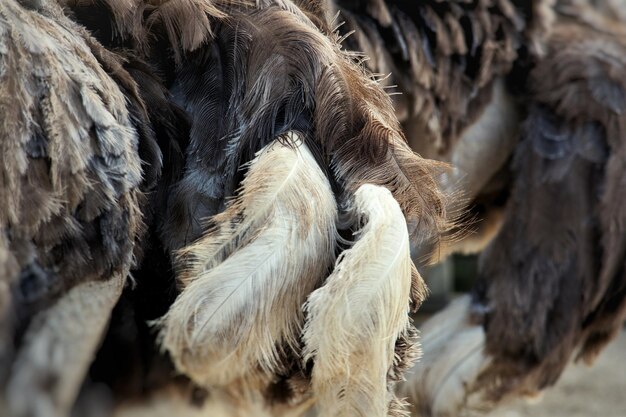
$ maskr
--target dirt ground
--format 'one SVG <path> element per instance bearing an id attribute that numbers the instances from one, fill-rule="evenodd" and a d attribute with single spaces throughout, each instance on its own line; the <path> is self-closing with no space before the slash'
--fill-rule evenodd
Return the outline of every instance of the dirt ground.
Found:
<path id="1" fill-rule="evenodd" d="M 619 338 L 612 343 L 601 355 L 591 368 L 581 365 L 572 365 L 564 374 L 556 386 L 547 391 L 537 403 L 530 404 L 522 400 L 493 412 L 487 417 L 626 417 L 626 331 L 623 331 Z"/>

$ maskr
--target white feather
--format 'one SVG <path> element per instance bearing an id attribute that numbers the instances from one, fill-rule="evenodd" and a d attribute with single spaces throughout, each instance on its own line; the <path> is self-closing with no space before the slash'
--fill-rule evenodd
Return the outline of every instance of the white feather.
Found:
<path id="1" fill-rule="evenodd" d="M 312 375 L 312 386 L 317 402 L 318 415 L 326 417 L 341 416 L 387 416 L 392 396 L 387 391 L 388 384 L 387 376 L 394 362 L 394 353 L 396 341 L 409 325 L 408 311 L 411 287 L 412 265 L 409 250 L 409 238 L 405 220 L 398 204 L 386 188 L 366 184 L 361 186 L 355 193 L 352 211 L 362 225 L 357 242 L 340 256 L 333 272 L 328 278 L 324 286 L 312 293 L 307 302 L 306 309 L 308 314 L 304 335 L 306 357 L 314 359 Z"/>
<path id="2" fill-rule="evenodd" d="M 162 321 L 162 344 L 170 353 L 178 370 L 186 374 L 199 384 L 224 386 L 237 381 L 252 385 L 263 382 L 278 369 L 281 350 L 295 346 L 303 320 L 302 305 L 311 291 L 318 286 L 334 261 L 334 250 L 336 239 L 336 204 L 328 181 L 310 152 L 297 136 L 291 134 L 292 147 L 276 141 L 259 152 L 251 164 L 238 196 L 226 210 L 212 219 L 216 226 L 196 242 L 181 251 L 180 264 L 184 267 L 180 279 L 185 287 Z"/>

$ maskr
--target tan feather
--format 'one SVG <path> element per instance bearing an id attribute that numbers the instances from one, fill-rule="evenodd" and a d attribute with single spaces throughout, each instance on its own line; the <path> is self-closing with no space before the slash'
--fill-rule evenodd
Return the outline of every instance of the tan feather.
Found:
<path id="1" fill-rule="evenodd" d="M 294 133 L 279 141 L 275 141 L 259 152 L 251 164 L 238 196 L 226 210 L 212 219 L 215 226 L 204 237 L 180 251 L 180 265 L 185 265 L 179 276 L 183 291 L 162 321 L 162 345 L 171 355 L 178 369 L 202 385 L 226 385 L 241 378 L 252 384 L 263 381 L 278 369 L 281 349 L 295 346 L 303 319 L 302 306 L 307 296 L 319 283 L 334 260 L 336 204 L 328 181 L 307 148 Z"/>
<path id="2" fill-rule="evenodd" d="M 317 400 L 318 413 L 322 416 L 386 416 L 393 397 L 387 391 L 387 376 L 393 366 L 396 341 L 406 332 L 409 326 L 408 309 L 411 290 L 412 263 L 410 257 L 408 233 L 402 212 L 389 191 L 382 187 L 365 184 L 356 191 L 351 211 L 356 223 L 361 224 L 357 241 L 352 248 L 342 253 L 333 272 L 322 287 L 311 294 L 306 304 L 307 320 L 304 333 L 305 357 L 314 360 L 312 375 L 312 387 Z"/>

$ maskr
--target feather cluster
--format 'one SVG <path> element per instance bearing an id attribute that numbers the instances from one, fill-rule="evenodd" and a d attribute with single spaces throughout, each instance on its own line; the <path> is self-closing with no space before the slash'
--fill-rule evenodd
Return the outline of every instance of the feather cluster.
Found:
<path id="1" fill-rule="evenodd" d="M 76 32 L 74 23 L 54 13 L 60 13 L 55 9 L 51 10 L 52 17 L 25 10 L 11 1 L 0 7 L 0 17 L 3 23 L 0 33 L 0 104 L 3 116 L 0 126 L 0 148 L 4 157 L 0 169 L 0 230 L 3 234 L 11 232 L 10 247 L 3 246 L 0 251 L 9 259 L 2 264 L 10 268 L 1 277 L 9 283 L 21 276 L 29 275 L 34 279 L 28 285 L 49 287 L 38 289 L 53 294 L 81 279 L 97 278 L 114 268 L 129 269 L 135 236 L 139 227 L 138 189 L 142 173 L 137 153 L 138 139 L 131 123 L 124 96 L 93 55 L 86 39 Z M 37 282 L 46 275 L 50 282 Z"/>
<path id="2" fill-rule="evenodd" d="M 301 307 L 309 293 L 320 283 L 334 260 L 336 206 L 329 182 L 300 138 L 295 134 L 291 134 L 266 146 L 249 165 L 249 169 L 236 198 L 224 212 L 212 218 L 210 230 L 199 240 L 178 252 L 179 275 L 182 291 L 162 321 L 162 346 L 169 351 L 179 369 L 201 385 L 224 386 L 245 378 L 246 382 L 267 383 L 272 375 L 280 370 L 280 354 L 297 348 L 303 313 Z"/>
<path id="3" fill-rule="evenodd" d="M 43 403 L 58 414 L 71 405 L 112 309 L 116 302 L 134 260 L 135 244 L 142 231 L 141 192 L 143 171 L 139 148 L 145 138 L 137 130 L 134 117 L 142 112 L 140 102 L 129 103 L 123 88 L 109 71 L 122 64 L 112 54 L 104 52 L 84 29 L 66 17 L 55 2 L 18 2 L 11 0 L 0 2 L 0 152 L 3 156 L 0 164 L 0 382 L 17 388 L 18 395 L 8 397 L 9 415 L 37 415 Z M 74 328 L 54 312 L 64 309 L 66 315 L 80 315 L 84 300 L 70 293 L 78 285 L 85 294 L 104 286 L 95 314 L 98 318 L 89 324 L 76 320 Z M 58 380 L 58 390 L 39 391 L 43 380 Z M 75 334 L 81 334 L 81 344 L 70 345 Z M 64 367 L 67 361 L 75 361 L 76 367 Z M 45 363 L 52 354 L 59 360 Z M 22 358 L 10 369 L 17 357 Z M 91 286 L 86 281 L 99 281 Z M 62 327 L 66 332 L 55 333 Z"/>
<path id="4" fill-rule="evenodd" d="M 527 40 L 536 46 L 533 50 L 537 56 L 542 49 L 542 42 L 552 19 L 551 0 L 542 0 L 519 2 L 508 0 L 470 2 L 463 0 L 440 1 L 436 0 L 420 1 L 417 5 L 410 2 L 374 0 L 355 2 L 336 0 L 337 6 L 346 22 L 340 29 L 345 34 L 355 32 L 345 42 L 349 49 L 362 52 L 366 58 L 365 64 L 372 72 L 384 75 L 392 74 L 383 81 L 394 93 L 394 103 L 399 118 L 407 124 L 408 132 L 416 134 L 415 142 L 419 149 L 429 148 L 438 159 L 452 148 L 457 138 L 481 113 L 490 100 L 492 80 L 509 72 L 519 55 L 519 50 Z"/>
<path id="5" fill-rule="evenodd" d="M 411 227 L 411 237 L 436 246 L 440 233 L 448 227 L 446 217 L 447 196 L 439 190 L 435 177 L 447 169 L 444 165 L 422 159 L 410 150 L 401 132 L 390 99 L 380 87 L 334 40 L 320 31 L 306 14 L 290 2 L 278 2 L 253 11 L 231 12 L 228 24 L 217 25 L 215 31 L 216 41 L 194 52 L 176 72 L 171 89 L 175 98 L 192 118 L 191 139 L 185 176 L 172 190 L 167 224 L 163 233 L 170 249 L 178 249 L 201 236 L 203 229 L 197 219 L 214 215 L 224 209 L 225 198 L 231 195 L 242 178 L 238 168 L 252 159 L 255 152 L 279 135 L 291 130 L 301 131 L 321 165 L 349 197 L 364 182 L 387 187 L 399 203 Z"/>
<path id="6" fill-rule="evenodd" d="M 179 63 L 186 52 L 194 50 L 213 38 L 212 26 L 215 21 L 226 17 L 229 7 L 233 4 L 245 5 L 247 0 L 69 0 L 60 0 L 63 5 L 71 9 L 79 20 L 86 19 L 87 26 L 97 26 L 100 37 L 106 39 L 105 43 L 113 40 L 129 46 L 142 55 L 153 53 L 154 44 L 160 40 L 167 42 L 169 51 Z"/>
<path id="7" fill-rule="evenodd" d="M 422 280 L 414 269 L 410 256 L 408 231 L 397 203 L 386 188 L 363 184 L 356 192 L 349 211 L 358 228 L 358 239 L 352 247 L 341 254 L 333 271 L 322 287 L 311 294 L 306 303 L 307 321 L 304 332 L 305 358 L 313 360 L 312 387 L 317 403 L 317 413 L 322 416 L 373 416 L 396 415 L 402 408 L 393 392 L 394 377 L 388 383 L 388 376 L 394 372 L 394 367 L 410 365 L 416 354 L 409 336 L 411 326 L 408 315 L 408 308 L 414 284 L 420 289 L 412 294 L 420 304 L 425 294 Z M 398 350 L 398 343 L 406 343 Z"/>
<path id="8" fill-rule="evenodd" d="M 358 63 L 360 56 L 341 48 L 342 35 L 332 33 L 330 15 L 343 9 L 349 25 L 366 25 L 349 13 L 361 7 L 325 1 L 260 0 L 256 2 L 220 0 L 6 0 L 0 6 L 0 107 L 5 117 L 0 125 L 0 149 L 5 157 L 0 168 L 0 272 L 5 279 L 0 287 L 0 331 L 12 335 L 9 314 L 15 314 L 23 331 L 35 313 L 53 315 L 47 304 L 67 295 L 68 287 L 87 279 L 127 275 L 138 245 L 148 253 L 136 270 L 138 292 L 126 297 L 115 314 L 124 314 L 124 301 L 136 315 L 127 325 L 149 339 L 146 322 L 160 317 L 160 342 L 178 371 L 202 387 L 249 385 L 260 391 L 289 377 L 293 360 L 307 385 L 310 367 L 300 361 L 303 348 L 313 363 L 313 386 L 321 410 L 344 416 L 361 407 L 364 413 L 385 414 L 401 408 L 391 389 L 415 355 L 414 336 L 406 311 L 420 305 L 426 290 L 410 259 L 410 240 L 422 256 L 433 250 L 447 226 L 448 197 L 437 180 L 449 167 L 417 156 L 407 145 L 391 101 L 376 78 Z M 467 75 L 479 90 L 487 85 L 485 74 L 507 69 L 512 55 L 510 45 L 521 30 L 504 0 L 489 15 L 482 1 L 475 12 L 461 1 L 445 7 L 426 1 L 415 16 L 379 1 L 366 2 L 375 30 L 402 32 L 397 41 L 406 55 L 392 62 L 419 80 L 411 115 L 423 115 L 431 128 L 437 122 L 426 104 L 418 104 L 420 92 L 434 90 L 440 103 L 449 103 L 443 80 L 452 73 L 449 62 L 466 55 L 478 64 L 468 64 L 452 85 Z M 340 247 L 337 243 L 337 202 L 349 202 L 357 243 L 345 252 L 325 283 Z M 481 15 L 479 28 L 452 27 L 457 35 L 447 43 L 435 36 L 447 21 L 448 26 Z M 325 335 L 323 327 L 338 315 L 351 319 Z M 92 332 L 83 356 L 93 349 L 100 330 Z M 359 369 L 355 364 L 371 354 L 372 369 Z M 338 378 L 346 388 L 339 391 L 328 382 Z M 434 58 L 433 49 L 442 51 L 446 59 Z M 109 304 L 102 309 L 102 321 L 112 309 Z M 372 402 L 360 404 L 361 395 L 367 395 Z M 58 338 L 50 349 L 64 348 Z M 149 233 L 142 234 L 142 219 Z"/>
<path id="9" fill-rule="evenodd" d="M 493 309 L 487 328 L 487 349 L 498 357 L 498 362 L 483 375 L 486 381 L 496 374 L 518 379 L 512 386 L 497 384 L 484 389 L 493 397 L 498 398 L 513 391 L 531 392 L 554 382 L 574 355 L 589 361 L 617 332 L 626 314 L 626 290 L 624 284 L 623 260 L 626 255 L 626 216 L 623 186 L 626 180 L 626 155 L 623 136 L 626 126 L 626 67 L 624 38 L 606 32 L 607 26 L 596 27 L 593 23 L 580 23 L 563 16 L 554 28 L 548 42 L 549 55 L 530 74 L 531 105 L 527 121 L 523 125 L 523 141 L 517 147 L 513 166 L 517 176 L 512 192 L 512 204 L 500 234 L 489 251 L 485 253 L 481 273 L 490 282 L 483 296 Z M 518 331 L 514 335 L 509 330 L 513 322 Z"/>

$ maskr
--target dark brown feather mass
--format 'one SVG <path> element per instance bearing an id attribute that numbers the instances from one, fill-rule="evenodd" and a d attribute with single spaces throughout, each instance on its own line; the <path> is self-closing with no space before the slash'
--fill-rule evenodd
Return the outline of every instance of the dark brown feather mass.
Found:
<path id="1" fill-rule="evenodd" d="M 339 28 L 344 33 L 355 32 L 344 42 L 349 49 L 362 52 L 367 59 L 364 64 L 372 71 L 388 77 L 383 80 L 393 94 L 394 104 L 399 119 L 412 128 L 407 133 L 420 135 L 409 139 L 419 142 L 419 148 L 430 147 L 435 157 L 440 158 L 448 152 L 460 135 L 480 114 L 488 102 L 492 81 L 510 71 L 514 62 L 522 55 L 539 55 L 542 51 L 541 42 L 553 15 L 548 1 L 513 1 L 509 0 L 468 2 L 464 0 L 436 1 L 367 0 L 355 2 L 338 0 L 337 5 L 346 23 Z"/>
<path id="2" fill-rule="evenodd" d="M 626 284 L 624 269 L 626 229 L 623 186 L 626 173 L 626 158 L 623 133 L 626 126 L 626 45 L 622 38 L 596 30 L 591 26 L 563 17 L 549 38 L 547 55 L 530 74 L 529 85 L 530 97 L 529 112 L 513 162 L 515 180 L 505 220 L 501 232 L 482 257 L 480 272 L 483 279 L 478 299 L 488 307 L 485 323 L 488 351 L 497 359 L 478 382 L 477 389 L 489 389 L 494 398 L 514 393 L 531 393 L 553 384 L 572 357 L 591 360 L 603 346 L 616 335 L 626 315 Z"/>

